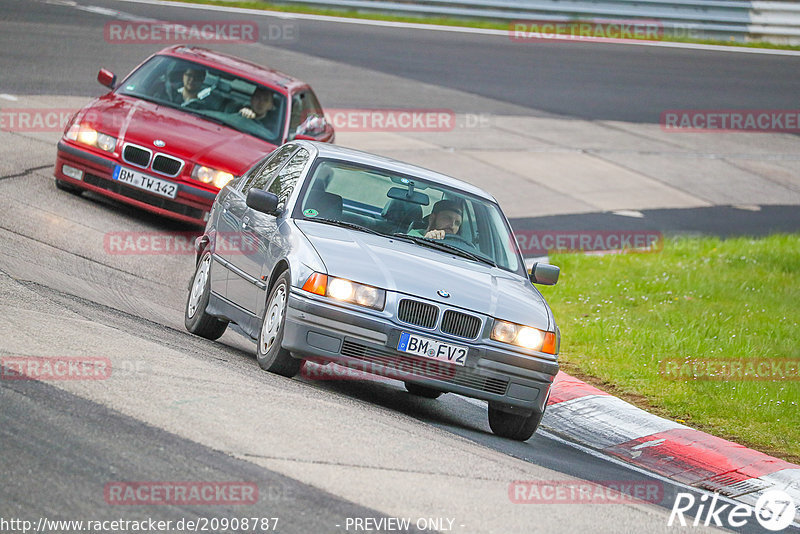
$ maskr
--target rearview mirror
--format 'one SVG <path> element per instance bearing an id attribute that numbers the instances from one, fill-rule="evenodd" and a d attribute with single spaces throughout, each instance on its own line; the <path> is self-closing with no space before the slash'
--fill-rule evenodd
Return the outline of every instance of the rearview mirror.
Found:
<path id="1" fill-rule="evenodd" d="M 278 208 L 279 200 L 278 196 L 273 193 L 254 188 L 249 190 L 246 199 L 247 206 L 257 211 L 270 215 L 276 216 L 280 214 Z"/>
<path id="2" fill-rule="evenodd" d="M 397 187 L 391 187 L 387 193 L 388 197 L 393 199 L 400 200 L 426 206 L 429 204 L 430 200 L 429 195 L 415 191 L 409 188 L 409 189 Z"/>
<path id="3" fill-rule="evenodd" d="M 110 71 L 104 68 L 101 68 L 98 73 L 97 80 L 100 84 L 105 86 L 113 90 L 116 84 L 116 75 Z"/>
<path id="4" fill-rule="evenodd" d="M 533 264 L 529 274 L 529 278 L 532 283 L 544 285 L 555 285 L 557 282 L 559 277 L 560 271 L 559 267 L 544 263 L 537 263 L 539 262 Z"/>

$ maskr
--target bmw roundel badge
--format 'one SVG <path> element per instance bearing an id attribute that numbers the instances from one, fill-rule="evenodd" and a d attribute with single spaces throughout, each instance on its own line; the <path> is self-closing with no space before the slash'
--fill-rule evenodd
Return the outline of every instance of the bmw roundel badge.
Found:
<path id="1" fill-rule="evenodd" d="M 449 298 L 450 296 L 450 295 L 447 291 L 443 290 L 438 290 L 437 293 L 440 296 L 444 298 Z"/>
<path id="2" fill-rule="evenodd" d="M 157 139 L 153 141 L 153 144 L 157 147 L 161 148 L 165 146 L 166 145 L 165 141 L 164 141 L 160 139 Z"/>

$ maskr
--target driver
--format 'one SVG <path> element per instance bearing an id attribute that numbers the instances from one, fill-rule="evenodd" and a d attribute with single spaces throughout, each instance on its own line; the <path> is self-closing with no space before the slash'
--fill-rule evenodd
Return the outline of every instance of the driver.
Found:
<path id="1" fill-rule="evenodd" d="M 263 87 L 258 87 L 251 96 L 250 104 L 240 109 L 238 113 L 245 118 L 254 120 L 269 130 L 274 130 L 279 119 L 273 96 L 273 92 Z"/>
<path id="2" fill-rule="evenodd" d="M 408 235 L 420 236 L 431 239 L 444 239 L 446 234 L 457 234 L 462 222 L 462 209 L 460 203 L 452 200 L 445 199 L 437 202 L 434 205 L 428 221 L 428 226 L 424 233 L 420 230 L 411 230 Z"/>

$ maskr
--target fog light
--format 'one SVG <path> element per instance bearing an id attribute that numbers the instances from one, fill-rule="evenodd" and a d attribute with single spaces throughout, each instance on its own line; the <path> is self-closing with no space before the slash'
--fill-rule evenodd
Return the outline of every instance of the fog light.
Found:
<path id="1" fill-rule="evenodd" d="M 64 175 L 77 180 L 82 180 L 83 176 L 83 171 L 65 164 L 62 167 L 62 172 Z"/>

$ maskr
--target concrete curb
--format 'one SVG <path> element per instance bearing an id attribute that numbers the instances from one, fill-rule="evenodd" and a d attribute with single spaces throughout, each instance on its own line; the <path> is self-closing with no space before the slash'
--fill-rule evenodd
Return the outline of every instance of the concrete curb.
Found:
<path id="1" fill-rule="evenodd" d="M 800 521 L 800 465 L 790 463 L 649 413 L 560 371 L 554 382 L 542 425 L 553 433 L 626 462 L 684 484 L 716 492 L 751 506 L 768 490 L 779 489 L 790 495 L 798 507 L 795 519 Z"/>

